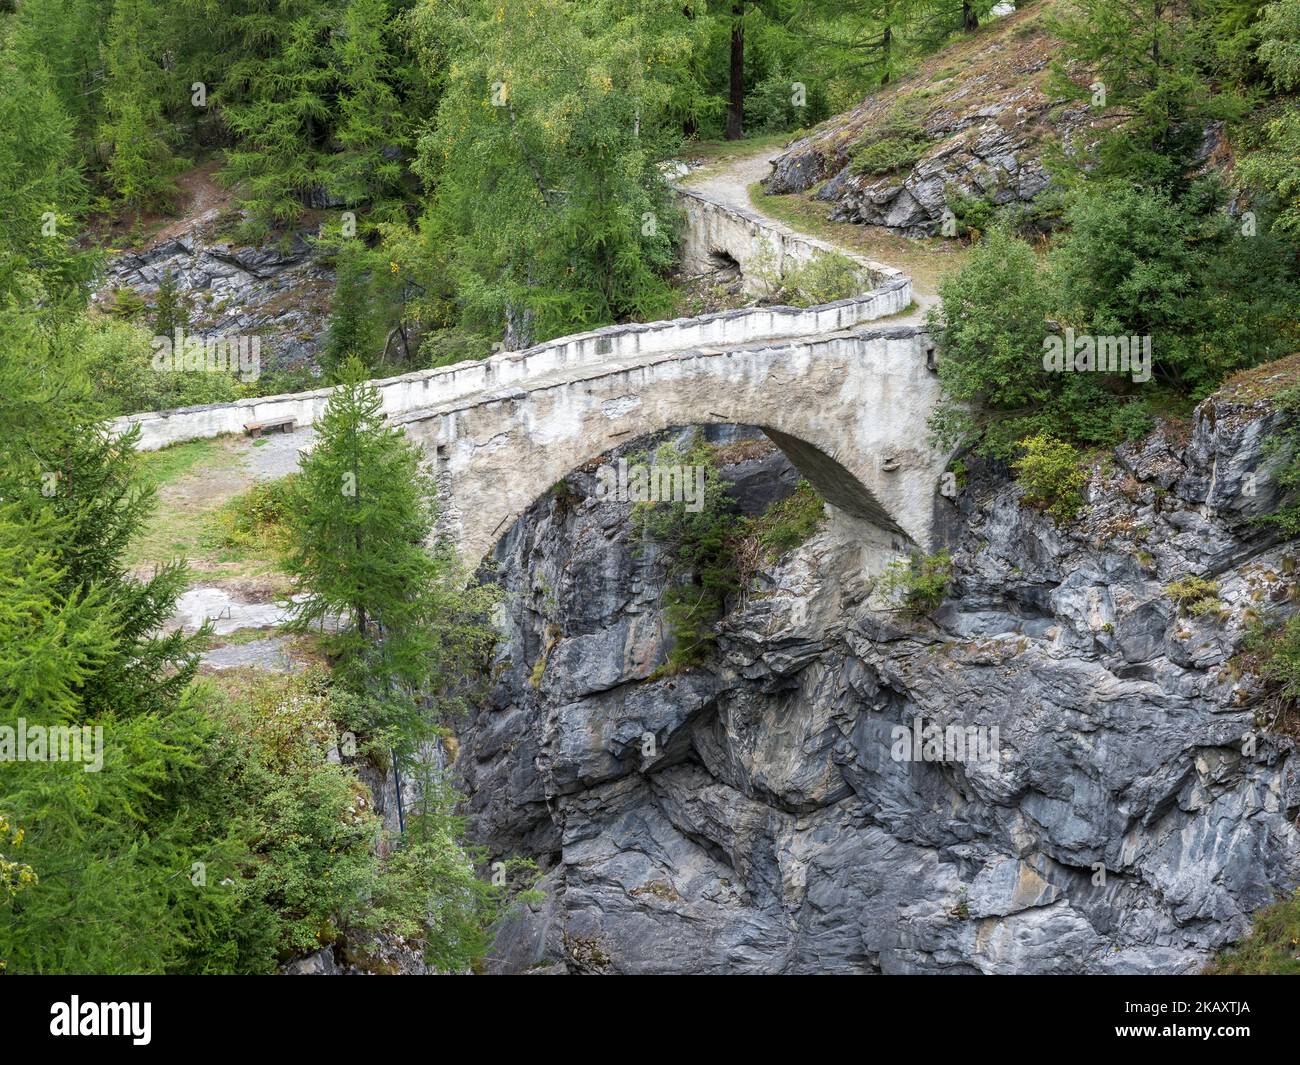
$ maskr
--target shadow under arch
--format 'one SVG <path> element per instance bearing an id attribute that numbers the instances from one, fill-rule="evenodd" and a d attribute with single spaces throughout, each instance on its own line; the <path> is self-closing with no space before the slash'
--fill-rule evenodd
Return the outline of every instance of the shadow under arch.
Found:
<path id="1" fill-rule="evenodd" d="M 550 471 L 544 484 L 539 482 L 530 499 L 517 510 L 502 517 L 496 525 L 482 555 L 466 561 L 475 566 L 495 555 L 499 547 L 538 504 L 578 471 L 592 471 L 621 453 L 625 455 L 640 446 L 650 449 L 667 438 L 696 429 L 736 429 L 741 439 L 767 439 L 782 453 L 797 473 L 811 484 L 825 502 L 849 517 L 867 524 L 895 539 L 895 550 L 914 543 L 865 484 L 839 461 L 814 444 L 795 436 L 765 426 L 707 417 L 650 429 L 599 450 L 594 446 L 591 453 L 571 462 L 563 472 Z"/>

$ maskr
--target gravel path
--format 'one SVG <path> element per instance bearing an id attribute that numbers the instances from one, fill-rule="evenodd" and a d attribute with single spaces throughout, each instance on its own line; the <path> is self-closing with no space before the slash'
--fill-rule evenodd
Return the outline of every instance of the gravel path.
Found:
<path id="1" fill-rule="evenodd" d="M 248 488 L 253 482 L 278 479 L 298 470 L 301 450 L 309 450 L 314 443 L 314 427 L 308 425 L 299 427 L 292 433 L 271 433 L 256 440 L 243 438 L 237 446 L 248 476 Z"/>
<path id="2" fill-rule="evenodd" d="M 721 171 L 695 181 L 685 180 L 686 186 L 730 207 L 744 210 L 760 216 L 779 232 L 790 233 L 797 231 L 786 223 L 762 211 L 750 198 L 749 187 L 770 175 L 773 159 L 781 150 L 769 147 L 753 154 L 731 160 Z M 913 280 L 913 309 L 906 314 L 888 320 L 893 324 L 922 324 L 929 308 L 939 302 L 936 294 L 920 289 Z M 847 253 L 861 255 L 862 251 L 839 244 L 831 238 L 820 234 L 803 234 L 813 235 L 829 244 L 835 244 Z"/>

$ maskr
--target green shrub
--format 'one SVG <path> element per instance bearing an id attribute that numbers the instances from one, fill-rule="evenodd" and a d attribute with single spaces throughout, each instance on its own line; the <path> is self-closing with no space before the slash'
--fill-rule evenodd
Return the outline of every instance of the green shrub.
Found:
<path id="1" fill-rule="evenodd" d="M 715 454 L 699 432 L 684 450 L 666 444 L 658 450 L 654 461 L 661 465 L 703 466 L 705 470 L 704 504 L 698 511 L 687 510 L 684 502 L 640 503 L 633 509 L 633 519 L 645 539 L 659 544 L 665 579 L 671 584 L 661 597 L 672 642 L 664 672 L 679 672 L 704 663 L 716 644 L 715 626 L 723 611 L 727 596 L 739 586 L 733 547 L 734 504 L 728 484 L 719 476 Z"/>
<path id="2" fill-rule="evenodd" d="M 1297 252 L 1261 226 L 1256 236 L 1242 236 L 1237 223 L 1221 209 L 1226 193 L 1217 183 L 1203 181 L 1180 200 L 1120 183 L 1092 186 L 1074 195 L 1065 216 L 1069 228 L 1051 254 L 1058 312 L 1080 332 L 1101 336 L 1151 336 L 1154 378 L 1187 393 L 1203 395 L 1236 370 L 1292 353 L 1298 343 L 1295 308 L 1300 292 L 1296 282 Z M 1113 374 L 1113 384 L 1132 392 L 1132 382 Z"/>
<path id="3" fill-rule="evenodd" d="M 793 270 L 785 280 L 786 290 L 793 294 L 789 301 L 796 306 L 814 306 L 849 298 L 862 292 L 867 286 L 863 268 L 847 255 L 832 252 L 819 255 Z"/>
<path id="4" fill-rule="evenodd" d="M 1287 706 L 1293 707 L 1300 703 L 1300 614 L 1290 618 L 1282 625 L 1262 634 L 1251 643 L 1250 647 L 1258 657 L 1260 674 L 1274 686 L 1277 699 Z"/>
<path id="5" fill-rule="evenodd" d="M 957 223 L 957 235 L 969 239 L 978 240 L 995 225 L 999 218 L 999 208 L 988 198 L 963 192 L 957 189 L 949 188 L 946 198 L 947 207 Z"/>
<path id="6" fill-rule="evenodd" d="M 801 79 L 790 76 L 778 67 L 747 91 L 745 101 L 745 123 L 747 132 L 751 134 L 769 133 L 807 128 L 822 122 L 830 114 L 823 79 L 811 80 L 806 87 L 806 98 L 802 107 L 794 104 L 792 83 Z"/>
<path id="7" fill-rule="evenodd" d="M 907 560 L 901 560 L 890 563 L 881 579 L 880 586 L 884 593 L 897 601 L 905 612 L 913 616 L 920 617 L 930 613 L 940 605 L 950 589 L 953 573 L 953 563 L 947 550 L 928 556 L 915 553 Z"/>
<path id="8" fill-rule="evenodd" d="M 489 930 L 505 902 L 503 894 L 477 878 L 461 835 L 461 822 L 451 814 L 452 795 L 435 787 L 426 791 L 423 806 L 412 812 L 402 849 L 375 846 L 384 835 L 370 793 L 351 767 L 327 760 L 340 726 L 336 695 L 325 673 L 311 670 L 290 676 L 260 675 L 236 691 L 205 687 L 199 693 L 214 733 L 203 755 L 211 794 L 195 794 L 204 824 L 234 826 L 235 837 L 205 856 L 206 892 L 219 893 L 225 904 L 211 924 L 197 928 L 175 971 L 256 973 L 273 972 L 278 962 L 360 932 L 397 934 L 424 948 L 427 960 L 442 972 L 459 972 L 474 964 L 490 943 Z"/>
<path id="9" fill-rule="evenodd" d="M 151 334 L 144 328 L 113 317 L 91 316 L 78 323 L 77 330 L 87 356 L 86 363 L 96 395 L 106 413 L 116 415 L 231 401 L 239 395 L 239 383 L 232 373 L 201 370 L 160 370 L 153 367 L 154 353 Z"/>
<path id="10" fill-rule="evenodd" d="M 771 505 L 763 514 L 749 520 L 746 524 L 745 533 L 752 536 L 763 550 L 769 560 L 775 561 L 808 540 L 820 525 L 825 515 L 825 504 L 809 482 L 800 479 L 794 494 Z"/>
<path id="11" fill-rule="evenodd" d="M 829 252 L 818 255 L 807 262 L 793 266 L 778 265 L 776 251 L 768 241 L 762 240 L 749 267 L 750 272 L 764 283 L 769 299 L 792 306 L 808 307 L 848 298 L 861 293 L 870 285 L 863 267 L 848 256 L 837 252 Z"/>
<path id="12" fill-rule="evenodd" d="M 296 475 L 290 474 L 279 479 L 259 482 L 218 509 L 212 517 L 213 536 L 220 545 L 227 548 L 264 550 L 273 553 L 283 547 L 288 534 L 286 526 Z"/>
<path id="13" fill-rule="evenodd" d="M 1072 445 L 1044 433 L 1019 441 L 1024 453 L 1014 463 L 1017 481 L 1025 488 L 1024 502 L 1048 512 L 1056 521 L 1067 521 L 1075 517 L 1085 501 L 1084 490 L 1087 483 L 1087 474 L 1079 465 L 1079 456 Z"/>
<path id="14" fill-rule="evenodd" d="M 869 176 L 877 176 L 894 173 L 912 167 L 925 153 L 930 143 L 919 129 L 915 137 L 893 136 L 871 141 L 861 145 L 853 152 L 851 165 L 854 171 Z"/>
<path id="15" fill-rule="evenodd" d="M 930 423 L 944 444 L 969 443 L 981 454 L 1011 461 L 1020 439 L 1045 433 L 1079 445 L 1109 446 L 1147 432 L 1153 411 L 1180 407 L 1207 394 L 1232 372 L 1289 354 L 1300 342 L 1294 309 L 1300 298 L 1300 250 L 1260 224 L 1258 235 L 1246 237 L 1222 209 L 1225 191 L 1215 182 L 1201 179 L 1181 198 L 1120 183 L 1083 184 L 1062 200 L 1066 226 L 1041 271 L 1034 249 L 1010 233 L 1011 216 L 990 228 L 962 268 L 940 281 L 941 307 L 930 314 L 944 396 Z M 1151 380 L 1134 380 L 1134 371 L 1052 372 L 1043 365 L 1046 338 L 1069 328 L 1079 337 L 1150 338 Z"/>
<path id="16" fill-rule="evenodd" d="M 1169 583 L 1164 589 L 1165 593 L 1184 613 L 1199 616 L 1220 608 L 1222 604 L 1218 598 L 1218 586 L 1216 582 L 1193 576 L 1189 576 Z"/>
<path id="17" fill-rule="evenodd" d="M 1281 528 L 1286 535 L 1292 537 L 1300 535 L 1300 384 L 1285 390 L 1276 400 L 1277 409 L 1283 413 L 1284 419 L 1266 443 L 1266 453 L 1271 467 L 1269 474 L 1283 490 L 1283 495 L 1274 512 L 1261 519 Z"/>
<path id="18" fill-rule="evenodd" d="M 983 433 L 980 450 L 1005 460 L 1015 455 L 1017 441 L 1025 435 L 1023 421 L 1009 415 L 1031 416 L 1049 406 L 1060 383 L 1042 369 L 1042 346 L 1052 299 L 1032 248 L 997 227 L 975 247 L 963 268 L 946 276 L 939 285 L 942 306 L 929 312 L 929 327 L 938 348 L 938 371 L 945 395 L 930 423 L 943 443 L 952 445 L 975 433 Z"/>
<path id="19" fill-rule="evenodd" d="M 924 111 L 924 99 L 915 95 L 901 97 L 890 112 L 855 145 L 851 153 L 851 166 L 854 171 L 866 175 L 883 175 L 909 168 L 925 154 L 930 142 L 921 122 Z"/>
<path id="20" fill-rule="evenodd" d="M 109 301 L 102 305 L 104 312 L 114 317 L 129 321 L 133 320 L 141 315 L 146 307 L 144 299 L 135 289 L 128 287 L 118 287 L 113 290 Z"/>

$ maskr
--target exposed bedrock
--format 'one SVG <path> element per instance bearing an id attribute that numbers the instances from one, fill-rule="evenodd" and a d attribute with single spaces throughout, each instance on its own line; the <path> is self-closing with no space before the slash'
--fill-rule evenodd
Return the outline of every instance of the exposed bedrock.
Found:
<path id="1" fill-rule="evenodd" d="M 457 765 L 474 835 L 494 856 L 531 855 L 543 866 L 545 900 L 516 912 L 499 937 L 492 970 L 552 972 L 1169 973 L 1194 971 L 1248 928 L 1249 913 L 1300 881 L 1300 784 L 1291 740 L 1256 729 L 1257 686 L 1228 663 L 1253 617 L 1289 610 L 1295 544 L 1277 544 L 1248 518 L 1272 503 L 1260 446 L 1267 423 L 1223 404 L 1202 406 L 1188 441 L 1160 434 L 1121 449 L 1092 483 L 1088 516 L 1065 529 L 1019 503 L 1020 490 L 992 472 L 976 472 L 954 505 L 940 504 L 957 571 L 950 595 L 931 620 L 909 621 L 867 594 L 890 546 L 842 515 L 768 571 L 722 620 L 720 652 L 709 668 L 661 677 L 667 645 L 655 552 L 637 549 L 625 505 L 592 501 L 589 468 L 537 503 L 497 545 L 506 632 L 492 696 L 464 723 Z M 904 762 L 891 756 L 893 726 L 927 723 L 998 728 L 992 759 Z M 794 476 L 778 452 L 746 447 L 728 471 L 743 498 L 768 500 L 793 488 Z M 1182 617 L 1164 586 L 1192 573 L 1217 581 L 1222 610 Z"/>

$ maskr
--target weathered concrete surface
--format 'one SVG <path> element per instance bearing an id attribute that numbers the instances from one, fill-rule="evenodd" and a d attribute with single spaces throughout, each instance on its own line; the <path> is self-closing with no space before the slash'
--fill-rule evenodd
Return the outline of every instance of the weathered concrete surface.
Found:
<path id="1" fill-rule="evenodd" d="M 915 326 L 876 326 L 831 333 L 818 339 L 767 346 L 709 347 L 605 362 L 598 366 L 532 378 L 525 387 L 507 387 L 394 419 L 436 459 L 444 531 L 460 546 L 464 559 L 474 564 L 541 493 L 578 468 L 637 436 L 685 424 L 743 424 L 762 427 L 834 507 L 925 547 L 930 544 L 936 490 L 946 456 L 926 444 L 926 419 L 938 395 L 938 376 L 927 367 L 926 336 Z"/>

